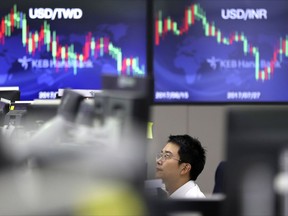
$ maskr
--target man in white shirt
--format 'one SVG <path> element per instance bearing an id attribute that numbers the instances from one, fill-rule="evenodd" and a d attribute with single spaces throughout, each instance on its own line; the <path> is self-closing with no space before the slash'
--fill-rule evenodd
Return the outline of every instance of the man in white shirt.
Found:
<path id="1" fill-rule="evenodd" d="M 167 143 L 162 150 L 156 157 L 156 177 L 162 179 L 169 197 L 172 198 L 205 198 L 205 195 L 201 191 L 199 187 L 195 182 L 197 178 L 204 168 L 206 160 L 206 151 L 202 146 L 199 140 L 188 135 L 170 135 Z"/>

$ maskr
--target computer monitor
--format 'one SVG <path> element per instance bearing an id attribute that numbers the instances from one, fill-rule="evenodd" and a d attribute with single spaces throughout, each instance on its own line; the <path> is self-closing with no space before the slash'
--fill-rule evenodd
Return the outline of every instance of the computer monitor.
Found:
<path id="1" fill-rule="evenodd" d="M 279 1 L 261 0 L 257 1 L 249 0 L 237 0 L 229 1 L 217 0 L 213 1 L 205 0 L 194 1 L 188 0 L 154 0 L 154 59 L 153 63 L 154 81 L 154 102 L 158 104 L 236 104 L 251 103 L 255 104 L 272 103 L 288 103 L 287 89 L 288 73 L 288 51 L 287 47 L 288 41 L 287 37 L 288 31 L 286 22 L 288 11 L 285 1 Z"/>
<path id="2" fill-rule="evenodd" d="M 47 0 L 12 0 L 2 2 L 0 10 L 0 61 L 1 72 L 0 81 L 2 86 L 17 85 L 21 90 L 21 100 L 46 99 L 56 99 L 58 89 L 86 89 L 101 90 L 101 74 L 111 74 L 119 76 L 146 76 L 146 0 L 99 0 L 95 1 L 87 0 L 59 0 L 55 1 Z"/>
<path id="3" fill-rule="evenodd" d="M 4 87 L 0 87 L 0 98 L 2 98 L 10 101 L 11 102 L 19 101 L 20 99 L 20 90 L 18 86 L 8 86 Z"/>
<path id="4" fill-rule="evenodd" d="M 288 142 L 288 110 L 286 106 L 271 107 L 246 107 L 230 109 L 227 115 L 227 148 L 226 179 L 226 186 L 227 201 L 225 206 L 223 215 L 228 216 L 232 215 L 236 216 L 257 215 L 287 215 L 288 211 L 287 194 L 287 186 L 285 189 L 285 184 L 288 180 L 282 177 L 287 176 L 288 168 L 287 146 Z"/>

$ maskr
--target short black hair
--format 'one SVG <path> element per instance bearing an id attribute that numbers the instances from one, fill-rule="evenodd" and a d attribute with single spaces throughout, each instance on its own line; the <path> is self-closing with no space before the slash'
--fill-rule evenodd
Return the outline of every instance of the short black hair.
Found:
<path id="1" fill-rule="evenodd" d="M 190 171 L 190 179 L 195 181 L 204 168 L 206 161 L 206 151 L 202 146 L 200 141 L 196 138 L 194 138 L 186 134 L 182 135 L 170 135 L 168 141 L 169 142 L 175 144 L 180 147 L 178 152 L 181 161 L 178 163 L 187 163 L 191 164 L 192 167 Z"/>

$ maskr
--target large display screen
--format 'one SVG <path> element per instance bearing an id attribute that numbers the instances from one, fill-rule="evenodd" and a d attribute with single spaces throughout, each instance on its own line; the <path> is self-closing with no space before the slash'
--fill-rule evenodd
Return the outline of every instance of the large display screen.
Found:
<path id="1" fill-rule="evenodd" d="M 22 100 L 29 100 L 39 98 L 44 99 L 55 98 L 58 89 L 68 88 L 79 89 L 90 89 L 97 90 L 101 89 L 101 75 L 106 74 L 143 77 L 146 73 L 146 0 L 140 0 L 17 0 L 1 1 L 0 14 L 0 86 L 19 86 Z"/>
<path id="2" fill-rule="evenodd" d="M 154 102 L 159 103 L 247 103 L 275 103 L 288 102 L 288 27 L 287 23 L 288 15 L 288 6 L 287 1 L 271 1 L 267 0 L 249 1 L 242 0 L 234 1 L 225 1 L 217 0 L 213 1 L 171 0 L 154 0 Z"/>

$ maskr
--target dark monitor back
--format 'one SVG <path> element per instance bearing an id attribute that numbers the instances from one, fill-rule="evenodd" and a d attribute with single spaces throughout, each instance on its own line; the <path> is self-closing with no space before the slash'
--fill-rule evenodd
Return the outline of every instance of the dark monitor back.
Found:
<path id="1" fill-rule="evenodd" d="M 162 199 L 157 200 L 153 200 L 153 205 L 152 203 L 150 207 L 152 208 L 151 213 L 151 215 L 163 215 L 161 216 L 182 215 L 190 215 L 213 216 L 221 216 L 221 212 L 224 200 L 221 196 L 216 198 L 186 199 L 176 199 L 160 200 Z"/>
<path id="2" fill-rule="evenodd" d="M 8 113 L 10 104 L 2 101 L 0 101 L 0 127 L 3 126 L 5 118 L 6 113 Z"/>
<path id="3" fill-rule="evenodd" d="M 11 104 L 9 104 L 9 109 L 7 113 L 5 113 L 4 121 L 3 124 L 5 125 L 22 126 L 23 122 L 23 116 L 25 115 L 27 108 L 27 106 L 32 102 L 30 101 L 14 101 L 16 102 L 11 102 Z"/>
<path id="4" fill-rule="evenodd" d="M 226 187 L 227 197 L 227 202 L 224 209 L 225 215 L 241 215 L 245 216 L 250 215 L 259 215 L 263 216 L 276 215 L 282 215 L 284 209 L 283 204 L 283 196 L 276 190 L 275 183 L 276 178 L 280 173 L 288 171 L 283 170 L 283 161 L 288 160 L 283 153 L 287 149 L 288 139 L 288 109 L 284 107 L 278 107 L 268 108 L 256 107 L 258 108 L 240 109 L 233 109 L 228 112 L 227 133 L 227 155 L 228 159 L 227 166 L 227 183 Z"/>

